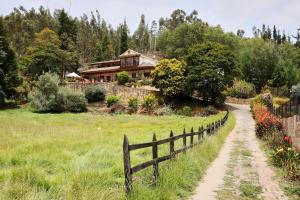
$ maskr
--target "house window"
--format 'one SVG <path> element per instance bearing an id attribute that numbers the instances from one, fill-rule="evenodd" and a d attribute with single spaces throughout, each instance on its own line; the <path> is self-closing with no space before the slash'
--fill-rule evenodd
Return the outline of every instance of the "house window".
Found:
<path id="1" fill-rule="evenodd" d="M 150 72 L 144 72 L 144 77 L 148 78 L 149 76 L 150 78 Z"/>
<path id="2" fill-rule="evenodd" d="M 132 78 L 136 78 L 136 73 L 132 73 Z"/>
<path id="3" fill-rule="evenodd" d="M 109 83 L 111 81 L 111 77 L 109 76 L 107 76 L 106 79 Z"/>

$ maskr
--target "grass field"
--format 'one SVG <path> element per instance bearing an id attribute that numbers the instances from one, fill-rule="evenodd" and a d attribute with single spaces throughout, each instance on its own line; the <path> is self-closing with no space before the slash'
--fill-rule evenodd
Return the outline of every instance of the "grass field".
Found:
<path id="1" fill-rule="evenodd" d="M 196 117 L 168 116 L 159 117 L 135 115 L 97 115 L 88 113 L 80 114 L 38 114 L 32 113 L 25 108 L 5 110 L 0 111 L 0 199 L 127 199 L 176 199 L 185 197 L 189 194 L 211 160 L 215 157 L 226 137 L 233 127 L 235 121 L 231 115 L 229 121 L 219 134 L 208 139 L 204 143 L 185 155 L 179 157 L 173 161 L 169 161 L 159 166 L 161 174 L 157 187 L 149 186 L 151 177 L 151 168 L 140 172 L 134 177 L 134 191 L 126 198 L 124 190 L 123 164 L 122 159 L 122 147 L 123 133 L 128 135 L 130 143 L 147 142 L 152 139 L 152 133 L 156 132 L 158 140 L 167 137 L 172 128 L 175 134 L 180 134 L 185 126 L 188 130 L 193 126 L 205 125 L 222 117 L 223 113 L 206 118 Z M 131 159 L 134 164 L 150 159 L 151 151 L 148 149 L 132 153 Z"/>

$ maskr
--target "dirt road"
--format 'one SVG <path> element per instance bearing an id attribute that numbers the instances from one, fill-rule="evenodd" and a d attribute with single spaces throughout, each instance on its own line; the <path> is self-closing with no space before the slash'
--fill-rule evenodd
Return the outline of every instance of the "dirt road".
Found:
<path id="1" fill-rule="evenodd" d="M 236 126 L 232 132 L 228 137 L 219 155 L 210 166 L 202 180 L 197 187 L 194 195 L 189 199 L 196 200 L 211 200 L 218 199 L 222 200 L 237 199 L 251 199 L 280 200 L 288 200 L 274 178 L 275 174 L 268 165 L 264 153 L 260 150 L 258 141 L 255 135 L 255 123 L 251 115 L 249 105 L 238 105 L 230 104 L 231 110 L 234 114 L 236 118 Z"/>

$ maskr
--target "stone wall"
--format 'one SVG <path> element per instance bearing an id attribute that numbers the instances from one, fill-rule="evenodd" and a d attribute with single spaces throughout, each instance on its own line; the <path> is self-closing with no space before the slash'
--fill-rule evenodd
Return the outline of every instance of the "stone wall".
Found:
<path id="1" fill-rule="evenodd" d="M 145 96 L 151 93 L 157 96 L 158 96 L 158 91 L 153 89 L 138 88 L 122 86 L 115 84 L 117 83 L 107 82 L 104 82 L 100 83 L 67 83 L 66 87 L 67 87 L 75 91 L 77 91 L 84 92 L 87 86 L 94 84 L 97 84 L 104 88 L 106 92 L 106 96 L 114 95 L 119 96 L 121 101 L 126 102 L 129 97 L 135 97 L 139 99 L 139 101 L 142 101 L 144 97 Z"/>

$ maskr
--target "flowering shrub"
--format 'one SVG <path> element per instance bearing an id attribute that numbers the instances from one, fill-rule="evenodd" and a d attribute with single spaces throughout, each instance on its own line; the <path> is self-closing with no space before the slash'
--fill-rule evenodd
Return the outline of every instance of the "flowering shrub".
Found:
<path id="1" fill-rule="evenodd" d="M 300 176 L 300 153 L 293 150 L 290 145 L 285 145 L 286 146 L 282 146 L 275 149 L 274 150 L 271 154 L 272 161 L 275 166 L 282 167 L 284 168 L 287 174 L 287 175 L 290 179 L 299 180 Z M 288 140 L 287 144 L 290 142 Z"/>
<path id="2" fill-rule="evenodd" d="M 256 133 L 257 137 L 267 140 L 268 145 L 272 150 L 271 157 L 272 161 L 276 166 L 284 168 L 287 175 L 290 179 L 299 180 L 300 178 L 300 153 L 298 153 L 292 149 L 292 138 L 285 134 L 281 123 L 278 118 L 273 115 L 268 109 L 265 104 L 260 101 L 257 101 L 252 104 L 252 112 L 254 117 L 256 121 Z"/>
<path id="3" fill-rule="evenodd" d="M 256 135 L 260 138 L 264 138 L 269 135 L 273 132 L 276 131 L 280 131 L 282 128 L 282 126 L 278 118 L 268 111 L 267 107 L 260 104 L 255 104 L 253 108 L 253 112 L 256 122 Z"/>

